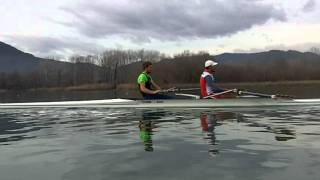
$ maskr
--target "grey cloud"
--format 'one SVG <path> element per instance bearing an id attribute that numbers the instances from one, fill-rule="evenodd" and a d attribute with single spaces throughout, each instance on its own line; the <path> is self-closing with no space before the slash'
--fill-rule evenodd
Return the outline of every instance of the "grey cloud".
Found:
<path id="1" fill-rule="evenodd" d="M 209 0 L 159 1 L 147 0 L 143 1 L 137 0 L 124 0 L 112 2 L 99 0 L 101 1 L 83 1 L 79 4 L 61 8 L 65 11 L 70 13 L 74 16 L 74 20 L 63 24 L 76 29 L 81 33 L 89 37 L 94 38 L 108 37 L 114 35 L 130 39 L 136 42 L 140 41 L 147 42 L 152 38 L 160 40 L 166 40 L 173 41 L 181 39 L 214 38 L 213 37 L 230 35 L 239 31 L 248 29 L 255 25 L 265 24 L 268 20 L 285 21 L 287 16 L 283 10 L 257 0 L 239 0 L 233 1 Z"/>
<path id="2" fill-rule="evenodd" d="M 17 47 L 22 50 L 33 54 L 39 57 L 43 57 L 54 56 L 62 58 L 68 58 L 65 56 L 70 56 L 74 54 L 86 55 L 91 54 L 95 54 L 103 51 L 104 47 L 93 43 L 85 42 L 80 41 L 76 39 L 63 37 L 59 38 L 46 37 L 24 36 L 5 36 L 6 40 L 11 44 Z"/>
<path id="3" fill-rule="evenodd" d="M 316 7 L 316 3 L 315 0 L 310 0 L 304 5 L 303 10 L 305 12 L 309 12 L 314 11 Z"/>

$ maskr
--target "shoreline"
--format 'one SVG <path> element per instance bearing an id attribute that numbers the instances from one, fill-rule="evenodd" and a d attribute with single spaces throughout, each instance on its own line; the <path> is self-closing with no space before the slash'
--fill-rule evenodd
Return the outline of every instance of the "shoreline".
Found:
<path id="1" fill-rule="evenodd" d="M 0 93 L 14 92 L 19 91 L 31 92 L 40 91 L 46 91 L 50 92 L 59 91 L 97 91 L 120 90 L 132 90 L 137 88 L 137 84 L 118 84 L 115 89 L 112 85 L 103 83 L 101 84 L 88 84 L 76 86 L 64 87 L 39 88 L 31 89 L 16 90 L 4 89 L 0 89 Z M 320 80 L 306 80 L 302 81 L 281 81 L 273 82 L 269 81 L 265 82 L 240 82 L 220 83 L 216 83 L 221 87 L 229 88 L 246 87 L 250 88 L 261 87 L 265 87 L 284 86 L 288 85 L 289 86 L 295 85 L 296 86 L 302 86 L 315 85 L 319 84 L 320 86 Z M 159 85 L 164 89 L 165 89 L 173 87 L 186 88 L 190 88 L 199 87 L 199 84 L 195 83 L 191 83 L 189 84 L 175 84 Z"/>

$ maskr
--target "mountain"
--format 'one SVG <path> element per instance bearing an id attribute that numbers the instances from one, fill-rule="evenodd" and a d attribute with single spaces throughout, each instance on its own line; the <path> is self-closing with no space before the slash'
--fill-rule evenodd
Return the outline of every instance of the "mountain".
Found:
<path id="1" fill-rule="evenodd" d="M 262 63 L 271 62 L 273 63 L 279 61 L 285 61 L 289 62 L 292 61 L 303 60 L 309 62 L 313 62 L 320 61 L 320 56 L 314 53 L 308 52 L 303 53 L 301 52 L 290 50 L 288 51 L 273 50 L 264 52 L 256 53 L 226 53 L 219 55 L 215 56 L 215 60 L 216 59 L 221 62 L 226 63 L 247 63 L 251 62 Z"/>
<path id="2" fill-rule="evenodd" d="M 25 53 L 9 45 L 2 42 L 0 42 L 0 72 L 10 73 L 13 72 L 31 72 L 36 70 L 39 68 L 40 58 L 35 57 L 31 54 Z"/>
<path id="3" fill-rule="evenodd" d="M 0 42 L 0 89 L 12 89 L 16 88 L 21 89 L 41 87 L 45 87 L 70 86 L 91 83 L 103 82 L 106 78 L 106 70 L 97 65 L 86 63 L 72 63 L 53 60 L 40 58 L 36 57 L 31 54 L 23 52 L 7 44 Z"/>
<path id="4" fill-rule="evenodd" d="M 65 68 L 70 68 L 73 66 L 80 66 L 87 63 L 81 63 L 82 65 L 78 64 L 47 59 L 36 57 L 31 54 L 23 52 L 9 45 L 2 42 L 0 42 L 0 74 L 1 72 L 8 73 L 12 73 L 16 72 L 21 73 L 39 72 L 43 70 L 44 67 L 52 69 L 57 69 L 57 70 Z M 86 66 L 91 66 L 91 68 L 99 68 L 101 67 L 91 64 Z"/>

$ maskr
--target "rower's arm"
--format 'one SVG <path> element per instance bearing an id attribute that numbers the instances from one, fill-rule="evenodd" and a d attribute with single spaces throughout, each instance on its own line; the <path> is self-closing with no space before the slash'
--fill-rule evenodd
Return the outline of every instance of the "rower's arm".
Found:
<path id="1" fill-rule="evenodd" d="M 143 93 L 150 94 L 155 94 L 159 92 L 159 90 L 153 91 L 146 88 L 144 83 L 140 83 L 140 89 Z"/>
<path id="2" fill-rule="evenodd" d="M 153 86 L 156 90 L 161 90 L 160 86 L 156 84 L 152 79 L 151 82 Z"/>
<path id="3" fill-rule="evenodd" d="M 225 89 L 218 87 L 215 82 L 214 78 L 210 76 L 206 76 L 205 79 L 207 88 L 208 94 L 215 93 L 219 93 L 225 91 Z"/>

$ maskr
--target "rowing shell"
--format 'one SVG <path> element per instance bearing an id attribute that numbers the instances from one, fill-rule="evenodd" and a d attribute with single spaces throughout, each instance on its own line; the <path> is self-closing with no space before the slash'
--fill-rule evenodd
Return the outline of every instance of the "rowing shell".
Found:
<path id="1" fill-rule="evenodd" d="M 307 105 L 320 105 L 320 99 L 278 99 L 256 98 L 234 98 L 230 99 L 200 99 L 196 100 L 192 99 L 185 99 L 163 100 L 141 100 L 119 99 L 94 100 L 84 101 L 73 101 L 51 102 L 42 102 L 20 103 L 0 103 L 0 108 L 23 108 L 46 107 L 95 107 L 118 108 L 216 108 L 239 107 L 252 107 L 275 106 L 294 106 L 298 105 L 302 106 Z"/>

